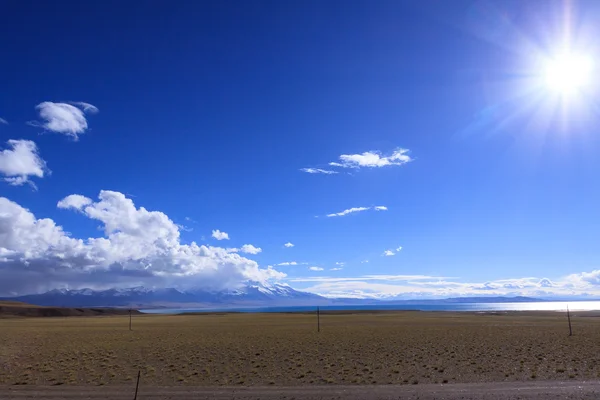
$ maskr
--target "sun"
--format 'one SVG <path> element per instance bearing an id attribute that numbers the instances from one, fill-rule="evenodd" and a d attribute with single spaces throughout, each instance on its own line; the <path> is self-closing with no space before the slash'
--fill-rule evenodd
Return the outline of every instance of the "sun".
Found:
<path id="1" fill-rule="evenodd" d="M 545 73 L 545 85 L 550 90 L 561 95 L 570 95 L 583 90 L 591 84 L 592 76 L 592 60 L 589 56 L 565 53 L 557 56 L 547 61 Z"/>

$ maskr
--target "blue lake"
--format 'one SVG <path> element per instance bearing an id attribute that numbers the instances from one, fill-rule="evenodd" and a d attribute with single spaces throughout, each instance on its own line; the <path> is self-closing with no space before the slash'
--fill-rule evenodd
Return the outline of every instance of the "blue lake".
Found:
<path id="1" fill-rule="evenodd" d="M 430 303 L 424 304 L 382 305 L 375 304 L 371 305 L 322 306 L 320 306 L 320 310 L 324 311 L 345 310 L 407 310 L 430 311 L 551 311 L 566 311 L 567 305 L 571 311 L 587 311 L 600 310 L 600 301 L 572 301 L 568 302 L 529 302 L 507 303 L 442 303 L 438 304 Z M 145 313 L 160 314 L 176 314 L 190 312 L 242 312 L 246 313 L 269 312 L 300 312 L 315 311 L 317 306 L 299 306 L 287 307 L 284 306 L 280 307 L 232 307 L 210 308 L 193 308 L 153 309 L 139 310 Z"/>

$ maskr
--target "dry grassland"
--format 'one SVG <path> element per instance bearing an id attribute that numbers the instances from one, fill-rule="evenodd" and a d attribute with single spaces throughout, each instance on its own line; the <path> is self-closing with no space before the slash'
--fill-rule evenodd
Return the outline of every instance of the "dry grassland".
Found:
<path id="1" fill-rule="evenodd" d="M 0 320 L 0 385 L 99 385 L 131 383 L 141 369 L 143 385 L 245 385 L 364 384 L 410 384 L 458 382 L 593 379 L 600 377 L 600 317 L 573 316 L 574 337 L 569 337 L 565 314 L 519 313 L 495 315 L 440 313 L 397 312 L 393 313 L 338 315 L 321 315 L 321 333 L 316 333 L 316 317 L 312 315 L 270 314 L 247 314 L 134 317 L 134 330 L 129 332 L 127 316 L 66 318 L 15 318 Z"/>

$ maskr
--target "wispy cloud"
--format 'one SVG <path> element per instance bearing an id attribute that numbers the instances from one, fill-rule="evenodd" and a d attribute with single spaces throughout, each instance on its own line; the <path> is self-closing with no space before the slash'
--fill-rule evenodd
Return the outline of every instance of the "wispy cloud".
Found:
<path id="1" fill-rule="evenodd" d="M 99 112 L 99 109 L 95 106 L 89 103 L 83 102 L 71 102 L 71 104 L 72 104 L 79 107 L 86 113 L 88 113 L 95 114 Z"/>
<path id="2" fill-rule="evenodd" d="M 0 117 L 0 124 L 8 125 L 8 121 L 5 119 Z"/>
<path id="3" fill-rule="evenodd" d="M 355 207 L 344 210 L 340 212 L 327 214 L 326 217 L 333 217 L 344 216 L 349 214 L 354 213 L 370 210 L 381 211 L 386 211 L 389 209 L 385 206 L 376 206 L 374 207 Z"/>
<path id="4" fill-rule="evenodd" d="M 314 271 L 323 271 L 324 269 L 325 268 L 315 266 L 311 266 L 310 268 L 309 266 L 309 270 Z"/>
<path id="5" fill-rule="evenodd" d="M 42 102 L 36 108 L 42 121 L 29 121 L 30 125 L 44 128 L 45 130 L 66 135 L 72 137 L 76 142 L 79 138 L 79 135 L 85 133 L 88 128 L 88 123 L 85 114 L 90 113 L 94 114 L 98 112 L 97 108 L 89 103 L 79 102 L 64 103 Z"/>
<path id="6" fill-rule="evenodd" d="M 337 171 L 321 169 L 319 168 L 301 168 L 300 171 L 311 174 L 326 174 L 328 175 L 335 174 L 339 173 Z"/>
<path id="7" fill-rule="evenodd" d="M 296 246 L 290 242 L 288 242 L 284 244 L 284 247 L 289 248 Z"/>
<path id="8" fill-rule="evenodd" d="M 334 268 L 330 268 L 330 271 L 338 271 L 344 269 L 340 267 L 336 267 Z"/>
<path id="9" fill-rule="evenodd" d="M 229 240 L 229 236 L 228 233 L 220 231 L 220 230 L 217 229 L 212 231 L 212 235 L 211 236 L 217 240 Z"/>
<path id="10" fill-rule="evenodd" d="M 33 177 L 43 178 L 45 174 L 51 173 L 46 166 L 45 162 L 39 155 L 38 149 L 36 145 L 33 141 L 25 140 L 7 140 L 8 148 L 0 151 L 0 174 L 4 176 L 2 180 L 13 186 L 18 186 L 27 183 L 31 185 L 35 190 L 35 185 L 29 178 Z"/>
<path id="11" fill-rule="evenodd" d="M 341 267 L 345 265 L 345 262 L 335 262 L 335 266 L 336 265 Z"/>
<path id="12" fill-rule="evenodd" d="M 409 151 L 408 149 L 398 148 L 390 156 L 382 156 L 379 151 L 369 151 L 359 154 L 342 154 L 339 158 L 340 162 L 330 162 L 329 165 L 334 167 L 349 168 L 357 168 L 366 167 L 370 168 L 390 166 L 400 166 L 412 161 L 412 158 L 408 155 Z"/>
<path id="13" fill-rule="evenodd" d="M 398 252 L 402 250 L 402 246 L 400 246 L 394 249 L 389 249 L 384 251 L 382 255 L 383 256 L 393 256 L 397 254 L 397 252 Z"/>
<path id="14" fill-rule="evenodd" d="M 292 266 L 303 265 L 307 265 L 310 263 L 306 262 L 300 262 L 292 261 L 288 261 L 286 262 L 282 262 L 275 265 L 280 266 Z"/>

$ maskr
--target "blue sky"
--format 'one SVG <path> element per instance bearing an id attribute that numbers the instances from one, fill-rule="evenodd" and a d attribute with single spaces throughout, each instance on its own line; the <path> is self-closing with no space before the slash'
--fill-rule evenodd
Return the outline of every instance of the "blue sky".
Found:
<path id="1" fill-rule="evenodd" d="M 0 103 L 1 175 L 5 180 L 0 187 L 0 273 L 3 293 L 38 291 L 60 286 L 171 285 L 232 286 L 246 279 L 277 281 L 326 295 L 417 297 L 471 294 L 600 294 L 598 238 L 600 149 L 597 84 L 590 78 L 571 92 L 557 91 L 547 83 L 548 64 L 563 50 L 600 62 L 598 48 L 600 3 L 551 1 L 542 9 L 532 2 L 457 1 L 368 1 L 63 2 L 56 4 L 22 1 L 5 4 L 0 36 L 2 50 Z M 213 239 L 214 230 L 227 233 L 229 239 Z"/>

